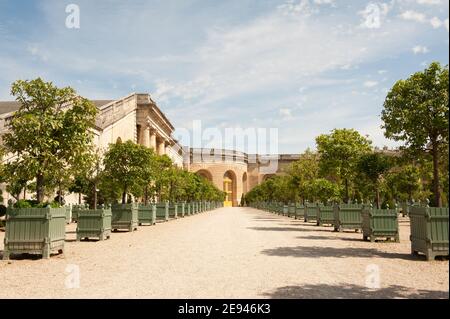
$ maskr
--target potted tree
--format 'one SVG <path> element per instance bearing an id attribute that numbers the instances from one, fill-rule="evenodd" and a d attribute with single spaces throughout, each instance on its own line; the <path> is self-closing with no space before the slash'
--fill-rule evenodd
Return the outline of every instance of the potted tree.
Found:
<path id="1" fill-rule="evenodd" d="M 4 251 L 3 258 L 8 259 L 10 255 L 22 253 L 39 254 L 44 258 L 48 258 L 52 252 L 63 252 L 64 248 L 66 215 L 66 209 L 59 207 L 59 203 L 45 204 L 45 191 L 54 186 L 54 180 L 62 180 L 64 176 L 73 176 L 79 167 L 85 160 L 91 149 L 97 109 L 90 101 L 81 97 L 71 88 L 59 88 L 38 78 L 30 81 L 16 81 L 12 86 L 12 94 L 21 105 L 8 124 L 8 132 L 3 135 L 2 154 L 14 154 L 13 159 L 5 165 L 3 172 L 6 183 L 17 183 L 17 172 L 21 172 L 20 178 L 25 180 L 25 186 L 29 180 L 35 184 L 36 201 L 29 203 L 19 202 L 8 208 L 7 215 Z"/>
<path id="2" fill-rule="evenodd" d="M 395 242 L 399 242 L 399 229 L 398 216 L 397 209 L 389 209 L 389 205 L 386 209 L 379 209 L 371 207 L 365 207 L 362 212 L 362 222 L 363 240 L 367 241 L 370 237 L 370 242 L 375 242 L 379 238 L 393 239 Z"/>
<path id="3" fill-rule="evenodd" d="M 121 194 L 121 203 L 112 205 L 112 230 L 122 229 L 130 231 L 137 230 L 138 222 L 138 205 L 132 202 L 130 195 L 138 196 L 142 195 L 143 187 L 145 184 L 144 178 L 148 170 L 149 163 L 151 162 L 152 151 L 144 146 L 136 144 L 131 141 L 127 141 L 123 143 L 119 140 L 116 144 L 110 144 L 109 148 L 105 154 L 103 162 L 104 164 L 104 172 L 101 177 L 107 181 L 103 184 L 119 190 Z"/>
<path id="4" fill-rule="evenodd" d="M 424 207 L 412 206 L 410 213 L 410 225 L 411 233 L 410 237 L 411 243 L 411 250 L 412 254 L 417 255 L 421 253 L 425 254 L 427 260 L 432 260 L 437 256 L 449 256 L 449 237 L 448 233 L 449 227 L 449 208 Z"/>
<path id="5" fill-rule="evenodd" d="M 110 205 L 98 205 L 98 188 L 102 174 L 101 161 L 99 151 L 90 155 L 91 159 L 86 163 L 77 179 L 78 181 L 83 180 L 84 189 L 83 190 L 88 196 L 86 197 L 90 205 L 79 205 L 77 208 L 77 241 L 94 237 L 102 241 L 110 238 L 112 214 Z"/>

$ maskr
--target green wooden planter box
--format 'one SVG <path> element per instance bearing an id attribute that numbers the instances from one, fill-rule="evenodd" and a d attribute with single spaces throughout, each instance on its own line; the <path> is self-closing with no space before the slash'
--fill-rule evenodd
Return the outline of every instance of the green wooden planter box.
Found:
<path id="1" fill-rule="evenodd" d="M 304 221 L 305 215 L 305 206 L 300 204 L 297 204 L 296 207 L 295 219 L 301 220 L 302 218 Z"/>
<path id="2" fill-rule="evenodd" d="M 86 207 L 83 205 L 74 205 L 73 207 L 72 205 L 71 220 L 73 222 L 77 222 L 78 211 L 83 209 Z"/>
<path id="3" fill-rule="evenodd" d="M 185 211 L 185 203 L 178 203 L 177 206 L 177 212 L 179 217 L 185 217 L 186 212 Z"/>
<path id="4" fill-rule="evenodd" d="M 170 204 L 169 202 L 169 218 L 177 219 L 178 217 L 178 208 L 176 204 Z"/>
<path id="5" fill-rule="evenodd" d="M 276 214 L 280 214 L 281 210 L 282 212 L 281 206 L 277 203 L 275 204 L 274 205 L 274 213 Z"/>
<path id="6" fill-rule="evenodd" d="M 319 206 L 316 204 L 307 203 L 305 206 L 305 210 L 304 219 L 305 222 L 317 222 L 317 218 L 318 214 Z"/>
<path id="7" fill-rule="evenodd" d="M 94 237 L 99 239 L 100 241 L 105 240 L 110 238 L 111 232 L 111 225 L 112 215 L 111 208 L 104 208 L 102 209 L 91 210 L 87 209 L 78 211 L 77 236 L 77 241 L 84 239 L 88 239 Z"/>
<path id="8" fill-rule="evenodd" d="M 156 207 L 156 220 L 162 221 L 166 222 L 169 221 L 169 204 L 167 203 L 159 203 L 155 205 Z"/>
<path id="9" fill-rule="evenodd" d="M 288 207 L 288 212 L 287 216 L 290 217 L 295 217 L 296 215 L 296 205 L 294 204 L 290 204 Z"/>
<path id="10" fill-rule="evenodd" d="M 410 212 L 412 207 L 426 207 L 427 204 L 423 204 L 419 201 L 420 202 L 405 202 L 401 203 L 401 208 L 402 216 L 404 217 L 409 216 Z"/>
<path id="11" fill-rule="evenodd" d="M 66 207 L 66 224 L 70 224 L 71 222 L 71 210 L 72 210 L 70 206 L 66 206 L 65 209 Z"/>
<path id="12" fill-rule="evenodd" d="M 42 255 L 43 258 L 49 258 L 52 252 L 56 252 L 63 253 L 64 249 L 66 218 L 66 208 L 24 208 L 20 209 L 10 208 L 7 209 L 6 223 L 6 228 L 4 240 L 4 246 L 3 259 L 8 260 L 11 254 L 21 254 L 25 253 Z"/>
<path id="13" fill-rule="evenodd" d="M 398 213 L 396 209 L 372 209 L 368 207 L 365 207 L 362 212 L 362 222 L 363 240 L 366 241 L 370 238 L 370 242 L 375 242 L 379 238 L 385 238 L 389 240 L 391 239 L 395 241 L 395 242 L 399 242 L 399 232 Z"/>
<path id="14" fill-rule="evenodd" d="M 284 216 L 288 216 L 289 210 L 289 209 L 288 205 L 281 205 L 281 215 Z"/>
<path id="15" fill-rule="evenodd" d="M 190 203 L 186 203 L 185 208 L 185 212 L 187 216 L 193 215 L 192 214 L 192 204 Z"/>
<path id="16" fill-rule="evenodd" d="M 334 206 L 334 227 L 335 231 L 341 232 L 345 229 L 358 231 L 362 229 L 362 216 L 361 216 L 364 205 L 360 204 L 340 204 Z"/>
<path id="17" fill-rule="evenodd" d="M 334 206 L 319 206 L 317 218 L 317 226 L 330 225 L 334 226 Z"/>
<path id="18" fill-rule="evenodd" d="M 118 204 L 112 206 L 112 219 L 111 226 L 114 231 L 119 230 L 127 230 L 131 232 L 138 229 L 138 208 L 137 204 Z"/>
<path id="19" fill-rule="evenodd" d="M 138 222 L 139 226 L 146 224 L 149 225 L 155 225 L 156 223 L 156 206 L 154 205 L 139 205 L 138 210 Z"/>
<path id="20" fill-rule="evenodd" d="M 434 260 L 436 256 L 449 256 L 449 208 L 412 207 L 410 213 L 410 225 L 411 233 L 410 237 L 411 243 L 411 250 L 412 254 L 424 253 L 427 260 Z"/>

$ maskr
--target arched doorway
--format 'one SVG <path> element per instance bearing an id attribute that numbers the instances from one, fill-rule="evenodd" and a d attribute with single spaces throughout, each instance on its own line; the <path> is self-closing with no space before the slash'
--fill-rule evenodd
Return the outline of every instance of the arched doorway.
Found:
<path id="1" fill-rule="evenodd" d="M 223 190 L 225 193 L 226 197 L 224 202 L 224 206 L 227 207 L 233 207 L 236 202 L 236 177 L 233 171 L 228 171 L 224 174 L 223 181 Z"/>

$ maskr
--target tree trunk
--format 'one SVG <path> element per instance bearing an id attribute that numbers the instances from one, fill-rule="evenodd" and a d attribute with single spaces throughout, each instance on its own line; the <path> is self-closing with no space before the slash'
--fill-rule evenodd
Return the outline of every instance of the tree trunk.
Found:
<path id="1" fill-rule="evenodd" d="M 127 194 L 125 189 L 122 194 L 122 204 L 126 204 L 126 196 Z"/>
<path id="2" fill-rule="evenodd" d="M 62 193 L 61 186 L 61 182 L 59 182 L 58 185 L 58 199 L 59 205 L 62 205 Z"/>
<path id="3" fill-rule="evenodd" d="M 98 203 L 97 194 L 97 183 L 94 183 L 94 201 L 93 206 L 94 206 L 93 208 L 94 210 L 97 209 L 97 204 L 98 206 L 97 201 Z"/>
<path id="4" fill-rule="evenodd" d="M 144 198 L 144 205 L 147 206 L 148 202 L 148 186 L 145 187 Z"/>
<path id="5" fill-rule="evenodd" d="M 345 203 L 347 203 L 348 205 L 349 199 L 349 187 L 348 178 L 346 178 L 345 181 Z"/>
<path id="6" fill-rule="evenodd" d="M 36 180 L 36 195 L 38 203 L 42 203 L 44 199 L 44 177 L 42 173 L 38 173 Z"/>
<path id="7" fill-rule="evenodd" d="M 82 201 L 82 194 L 80 193 L 78 193 L 78 204 L 81 205 Z"/>
<path id="8" fill-rule="evenodd" d="M 380 209 L 380 194 L 378 184 L 376 187 L 376 203 L 377 209 Z"/>
<path id="9" fill-rule="evenodd" d="M 437 207 L 442 207 L 441 197 L 440 190 L 440 182 L 439 177 L 440 179 L 439 168 L 439 155 L 438 144 L 435 140 L 432 144 L 433 169 L 433 184 L 434 202 L 434 206 Z"/>

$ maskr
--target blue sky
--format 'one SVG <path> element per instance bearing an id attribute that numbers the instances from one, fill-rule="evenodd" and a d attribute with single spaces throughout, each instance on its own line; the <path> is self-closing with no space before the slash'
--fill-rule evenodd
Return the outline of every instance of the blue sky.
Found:
<path id="1" fill-rule="evenodd" d="M 445 0 L 340 1 L 336 0 L 256 0 L 198 1 L 194 0 L 162 1 L 74 0 L 22 1 L 0 0 L 0 100 L 10 100 L 10 84 L 17 79 L 30 79 L 39 76 L 60 86 L 71 85 L 83 96 L 93 99 L 116 99 L 134 92 L 149 93 L 177 128 L 191 128 L 194 120 L 202 120 L 202 127 L 233 128 L 278 128 L 279 153 L 297 153 L 314 146 L 314 138 L 335 128 L 355 128 L 372 139 L 377 146 L 396 146 L 382 136 L 380 114 L 386 93 L 396 81 L 424 68 L 433 60 L 448 65 L 449 43 L 448 18 L 449 2 Z M 80 9 L 80 29 L 65 28 L 67 4 L 76 3 Z M 374 11 L 379 19 L 372 20 Z"/>

